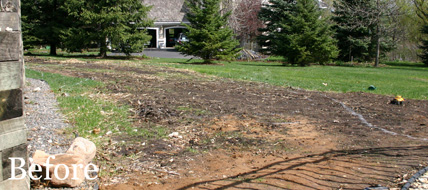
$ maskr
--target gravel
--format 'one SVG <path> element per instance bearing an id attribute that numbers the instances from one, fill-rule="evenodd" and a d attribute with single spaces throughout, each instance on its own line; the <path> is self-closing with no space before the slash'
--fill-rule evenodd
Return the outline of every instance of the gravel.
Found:
<path id="1" fill-rule="evenodd" d="M 413 176 L 409 179 L 408 183 L 404 185 L 402 189 L 405 190 L 409 189 L 410 190 L 427 190 L 428 188 L 428 167 L 425 168 L 420 170 Z"/>
<path id="2" fill-rule="evenodd" d="M 61 114 L 54 94 L 51 90 L 48 84 L 44 81 L 27 78 L 24 90 L 24 104 L 26 120 L 26 125 L 28 129 L 28 152 L 30 159 L 36 150 L 41 150 L 47 152 L 45 153 L 54 154 L 65 153 L 70 146 L 74 137 L 65 137 L 64 132 L 65 128 L 73 127 L 67 123 L 65 117 Z M 81 189 L 98 189 L 97 180 L 93 181 L 85 181 L 80 187 L 74 188 L 55 188 L 45 187 L 41 189 L 68 189 L 72 190 Z"/>
<path id="3" fill-rule="evenodd" d="M 413 183 L 409 189 L 412 190 L 424 190 L 428 189 L 428 173 L 425 173 L 425 174 L 421 176 Z"/>
<path id="4" fill-rule="evenodd" d="M 65 153 L 71 144 L 71 139 L 66 139 L 62 133 L 65 128 L 70 127 L 65 121 L 64 117 L 60 114 L 54 93 L 50 89 L 49 85 L 44 81 L 27 78 L 26 87 L 24 90 L 24 96 L 26 120 L 26 125 L 28 129 L 28 137 L 29 141 L 28 148 L 30 158 L 36 150 L 42 150 L 50 154 Z"/>

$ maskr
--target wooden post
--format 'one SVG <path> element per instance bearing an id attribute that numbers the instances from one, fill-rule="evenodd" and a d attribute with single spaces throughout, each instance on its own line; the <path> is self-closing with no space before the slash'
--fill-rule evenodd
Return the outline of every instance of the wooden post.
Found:
<path id="1" fill-rule="evenodd" d="M 29 179 L 28 175 L 22 176 L 24 174 L 18 168 L 16 171 L 16 176 L 11 176 L 12 171 L 11 158 L 21 158 L 26 161 L 23 170 L 28 171 L 27 146 L 27 132 L 23 115 L 23 99 L 22 90 L 24 82 L 24 70 L 23 49 L 20 16 L 21 18 L 20 5 L 20 0 L 0 0 L 0 190 L 26 190 L 30 189 Z M 18 180 L 12 180 L 11 177 L 20 178 L 21 176 L 25 178 Z M 19 167 L 21 164 L 18 160 L 15 167 Z"/>

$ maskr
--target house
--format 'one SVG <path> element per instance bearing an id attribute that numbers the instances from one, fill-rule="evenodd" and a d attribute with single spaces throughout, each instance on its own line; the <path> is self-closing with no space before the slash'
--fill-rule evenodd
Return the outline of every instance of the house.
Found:
<path id="1" fill-rule="evenodd" d="M 154 20 L 154 27 L 150 27 L 146 28 L 151 36 L 152 36 L 152 40 L 148 46 L 150 48 L 163 48 L 174 47 L 175 41 L 179 36 L 186 28 L 181 23 L 190 24 L 190 22 L 185 18 L 186 10 L 185 4 L 185 0 L 142 0 L 144 5 L 152 6 L 152 7 L 148 15 L 149 18 Z M 228 0 L 222 3 L 231 3 L 235 8 L 240 0 Z"/>
<path id="2" fill-rule="evenodd" d="M 185 15 L 186 13 L 185 0 L 142 0 L 144 5 L 152 6 L 152 7 L 148 15 L 149 18 L 154 20 L 154 26 L 146 28 L 148 31 L 148 33 L 153 37 L 148 45 L 149 48 L 165 48 L 174 47 L 176 39 L 178 39 L 179 35 L 184 32 L 185 28 L 181 23 L 190 24 L 190 22 L 186 19 Z M 222 3 L 233 5 L 232 6 L 234 10 L 242 0 L 227 0 Z M 322 9 L 327 5 L 321 0 L 317 0 L 317 1 Z M 268 0 L 261 0 L 261 3 L 268 3 Z"/>
<path id="3" fill-rule="evenodd" d="M 149 34 L 153 37 L 149 45 L 149 48 L 163 48 L 172 47 L 175 45 L 175 41 L 179 36 L 186 28 L 181 24 L 184 23 L 189 24 L 189 21 L 185 17 L 185 5 L 184 0 L 143 0 L 143 4 L 147 5 L 152 7 L 148 15 L 149 18 L 154 20 L 154 26 L 147 28 Z"/>

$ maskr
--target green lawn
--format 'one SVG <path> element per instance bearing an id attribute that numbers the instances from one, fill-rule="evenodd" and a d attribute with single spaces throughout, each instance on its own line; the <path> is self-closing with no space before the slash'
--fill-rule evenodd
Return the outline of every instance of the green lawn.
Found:
<path id="1" fill-rule="evenodd" d="M 109 92 L 105 87 L 105 83 L 89 79 L 65 76 L 58 74 L 37 71 L 26 68 L 26 77 L 36 79 L 40 79 L 46 81 L 56 95 L 61 110 L 69 121 L 73 124 L 74 128 L 68 128 L 68 132 L 77 131 L 80 136 L 94 140 L 98 144 L 98 136 L 102 136 L 110 131 L 114 134 L 125 132 L 126 134 L 140 138 L 162 138 L 166 136 L 168 131 L 161 126 L 150 126 L 148 128 L 135 128 L 132 123 L 130 108 L 128 105 L 122 105 L 94 96 L 99 93 L 108 94 Z M 92 133 L 93 130 L 98 128 L 101 130 L 99 134 Z M 109 140 L 104 137 L 103 140 Z"/>
<path id="2" fill-rule="evenodd" d="M 31 78 L 45 80 L 57 96 L 58 101 L 62 111 L 70 122 L 76 127 L 74 128 L 69 128 L 67 132 L 77 131 L 80 136 L 94 139 L 97 135 L 92 133 L 92 130 L 98 128 L 102 129 L 99 135 L 103 135 L 109 131 L 116 132 L 121 131 L 132 132 L 131 121 L 127 118 L 130 115 L 128 106 L 119 106 L 107 101 L 95 98 L 92 98 L 88 95 L 95 94 L 98 89 L 103 89 L 104 84 L 102 82 L 81 78 L 69 77 L 57 74 L 35 71 L 30 69 L 26 69 L 26 77 Z"/>
<path id="3" fill-rule="evenodd" d="M 342 92 L 368 92 L 392 96 L 401 95 L 405 98 L 418 99 L 428 99 L 428 68 L 419 63 L 402 63 L 390 62 L 378 68 L 368 67 L 323 66 L 298 67 L 288 66 L 284 66 L 280 63 L 252 62 L 220 62 L 224 65 L 210 65 L 192 64 L 198 61 L 193 59 L 190 63 L 183 59 L 151 59 L 143 62 L 147 64 L 158 65 L 164 65 L 172 67 L 188 69 L 207 74 L 241 80 L 247 80 L 260 82 L 264 82 L 275 85 L 296 87 L 310 90 Z M 377 89 L 373 91 L 368 90 L 369 85 L 374 85 Z M 178 64 L 161 64 L 163 63 L 180 63 Z M 326 87 L 323 83 L 327 83 Z"/>

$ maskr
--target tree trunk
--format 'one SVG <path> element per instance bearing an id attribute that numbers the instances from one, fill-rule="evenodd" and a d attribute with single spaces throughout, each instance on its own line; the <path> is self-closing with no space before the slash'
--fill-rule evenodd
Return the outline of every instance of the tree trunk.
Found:
<path id="1" fill-rule="evenodd" d="M 56 52 L 57 47 L 56 46 L 56 42 L 51 42 L 50 45 L 50 55 L 55 56 L 57 55 L 57 50 Z M 55 18 L 57 15 L 56 16 L 57 4 L 57 0 L 54 0 L 53 3 L 53 7 L 52 14 L 51 16 Z M 55 37 L 53 41 L 57 41 L 57 37 L 56 39 Z"/>
<path id="2" fill-rule="evenodd" d="M 375 67 L 378 67 L 379 63 L 380 47 L 380 18 L 378 17 L 380 17 L 379 13 L 380 15 L 379 4 L 379 0 L 377 0 L 377 12 L 376 35 L 376 54 L 375 63 Z"/>
<path id="3" fill-rule="evenodd" d="M 50 46 L 50 53 L 49 54 L 53 56 L 56 56 L 57 54 L 56 48 L 57 50 L 57 48 L 55 43 L 51 43 Z"/>
<path id="4" fill-rule="evenodd" d="M 106 38 L 102 38 L 100 42 L 100 52 L 99 56 L 103 58 L 107 57 L 107 49 Z"/>
<path id="5" fill-rule="evenodd" d="M 349 61 L 350 59 L 352 63 L 352 45 L 350 45 L 349 48 Z"/>
<path id="6" fill-rule="evenodd" d="M 380 37 L 378 32 L 377 37 L 377 43 L 376 41 L 377 45 L 376 50 L 375 67 L 377 67 L 379 66 L 380 48 Z"/>

